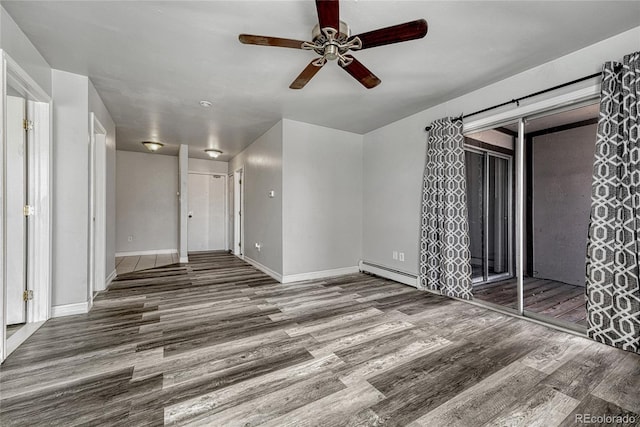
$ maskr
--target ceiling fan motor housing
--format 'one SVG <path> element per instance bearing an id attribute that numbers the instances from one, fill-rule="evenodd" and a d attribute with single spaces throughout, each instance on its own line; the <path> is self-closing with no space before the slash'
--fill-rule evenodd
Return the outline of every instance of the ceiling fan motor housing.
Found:
<path id="1" fill-rule="evenodd" d="M 337 31 L 335 39 L 341 43 L 346 42 L 351 35 L 350 29 L 348 25 L 344 21 L 340 21 L 340 29 L 332 29 Z M 323 44 L 327 42 L 327 38 L 323 33 L 319 25 L 320 24 L 316 24 L 312 30 L 312 39 L 314 43 Z"/>
<path id="2" fill-rule="evenodd" d="M 303 49 L 313 50 L 322 57 L 314 61 L 314 65 L 321 67 L 329 60 L 337 60 L 343 68 L 352 62 L 353 58 L 345 55 L 349 50 L 356 50 L 362 48 L 362 43 L 358 37 L 351 38 L 351 34 L 348 26 L 345 22 L 340 21 L 340 27 L 339 31 L 330 27 L 321 28 L 317 24 L 312 31 L 312 38 L 313 42 L 305 42 L 302 46 Z"/>

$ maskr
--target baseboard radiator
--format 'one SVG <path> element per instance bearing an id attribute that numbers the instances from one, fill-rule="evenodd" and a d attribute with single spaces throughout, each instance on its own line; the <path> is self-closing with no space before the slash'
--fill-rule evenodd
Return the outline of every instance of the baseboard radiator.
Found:
<path id="1" fill-rule="evenodd" d="M 394 269 L 384 266 L 366 261 L 360 261 L 359 265 L 360 271 L 393 280 L 417 288 L 418 284 L 418 277 L 414 274 Z"/>

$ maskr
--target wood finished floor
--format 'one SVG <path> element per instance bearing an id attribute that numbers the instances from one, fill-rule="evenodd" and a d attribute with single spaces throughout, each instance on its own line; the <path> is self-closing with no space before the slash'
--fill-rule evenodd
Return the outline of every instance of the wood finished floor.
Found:
<path id="1" fill-rule="evenodd" d="M 281 285 L 237 258 L 224 253 L 191 254 L 189 265 L 173 265 L 120 275 L 107 291 L 100 294 L 89 314 L 51 319 L 0 366 L 0 426 L 89 425 L 324 426 L 573 426 L 576 413 L 628 415 L 640 414 L 640 356 L 581 338 L 365 274 Z"/>
<path id="2" fill-rule="evenodd" d="M 524 309 L 540 314 L 580 325 L 586 327 L 586 303 L 585 288 L 551 280 L 525 277 L 523 281 L 524 301 Z M 514 309 L 517 307 L 517 297 L 516 278 L 503 281 L 475 286 L 473 290 L 474 298 Z"/>
<path id="3" fill-rule="evenodd" d="M 178 253 L 172 253 L 170 254 L 145 255 L 116 257 L 115 261 L 116 265 L 116 271 L 118 275 L 158 267 L 178 263 Z"/>

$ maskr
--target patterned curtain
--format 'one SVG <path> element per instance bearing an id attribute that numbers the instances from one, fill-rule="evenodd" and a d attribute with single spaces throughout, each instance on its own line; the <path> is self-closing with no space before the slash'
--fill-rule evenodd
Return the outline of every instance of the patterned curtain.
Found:
<path id="1" fill-rule="evenodd" d="M 640 244 L 640 145 L 638 120 L 640 96 L 640 51 L 624 57 L 623 64 L 611 62 L 605 64 L 603 69 L 599 119 L 592 189 L 592 203 L 587 252 L 587 279 L 586 283 L 588 326 L 588 336 L 597 341 L 626 350 L 640 353 L 640 289 L 639 284 L 640 266 L 639 262 Z"/>
<path id="2" fill-rule="evenodd" d="M 432 123 L 428 141 L 423 181 L 420 252 L 419 268 L 420 272 L 419 287 L 423 289 L 438 290 L 444 295 L 465 299 L 472 299 L 470 255 L 466 192 L 465 167 L 462 128 L 462 122 L 446 118 Z"/>

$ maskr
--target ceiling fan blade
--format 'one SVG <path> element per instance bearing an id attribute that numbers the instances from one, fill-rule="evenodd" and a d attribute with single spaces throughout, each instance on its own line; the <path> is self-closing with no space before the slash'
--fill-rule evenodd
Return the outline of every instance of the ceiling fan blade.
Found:
<path id="1" fill-rule="evenodd" d="M 360 34 L 356 36 L 362 41 L 362 49 L 365 49 L 379 46 L 422 38 L 427 34 L 428 26 L 425 19 L 418 20 L 383 28 Z"/>
<path id="2" fill-rule="evenodd" d="M 254 35 L 244 34 L 239 34 L 239 41 L 244 44 L 249 44 L 265 46 L 283 47 L 290 48 L 302 49 L 303 41 L 274 37 Z"/>
<path id="3" fill-rule="evenodd" d="M 314 65 L 315 60 L 310 63 L 290 85 L 290 89 L 302 89 L 315 75 L 323 66 Z"/>
<path id="4" fill-rule="evenodd" d="M 357 80 L 365 87 L 368 89 L 375 87 L 381 83 L 381 80 L 377 77 L 361 63 L 356 59 L 350 55 L 346 55 L 346 57 L 352 59 L 350 63 L 342 68 L 353 77 Z"/>
<path id="5" fill-rule="evenodd" d="M 340 28 L 339 23 L 339 0 L 316 0 L 316 6 L 318 17 L 320 30 L 321 29 L 329 27 L 339 31 Z"/>

